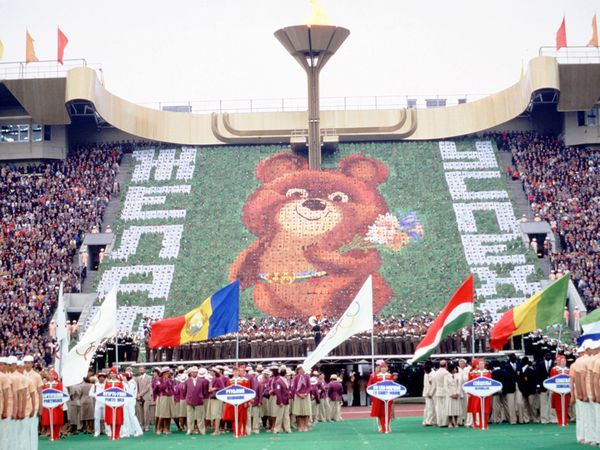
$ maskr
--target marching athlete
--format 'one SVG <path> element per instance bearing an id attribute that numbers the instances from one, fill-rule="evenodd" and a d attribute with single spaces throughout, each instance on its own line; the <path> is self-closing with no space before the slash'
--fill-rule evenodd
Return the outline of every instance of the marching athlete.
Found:
<path id="1" fill-rule="evenodd" d="M 385 421 L 386 413 L 385 402 L 376 398 L 372 398 L 371 417 L 378 417 L 379 431 L 383 433 L 390 433 L 390 424 L 392 412 L 393 402 L 387 402 L 387 422 Z M 392 381 L 392 376 L 388 371 L 387 363 L 383 360 L 379 360 L 375 363 L 377 364 L 376 373 L 372 374 L 368 383 L 369 386 L 373 384 L 388 380 Z"/>
<path id="2" fill-rule="evenodd" d="M 225 404 L 223 411 L 223 421 L 231 421 L 234 432 L 234 437 L 238 438 L 247 435 L 247 409 L 251 402 L 251 400 L 242 404 L 234 406 L 230 404 Z M 245 369 L 243 366 L 233 367 L 233 377 L 227 382 L 227 386 L 242 386 L 250 389 L 250 381 L 244 377 Z M 237 412 L 238 422 L 236 428 L 235 420 L 236 408 Z"/>
<path id="3" fill-rule="evenodd" d="M 44 407 L 42 414 L 42 425 L 50 428 L 50 435 L 52 440 L 60 440 L 60 429 L 64 422 L 64 416 L 62 407 L 56 407 L 51 410 Z M 63 392 L 63 387 L 62 383 L 59 379 L 58 373 L 54 370 L 50 370 L 48 373 L 48 378 L 42 387 L 42 390 L 49 389 L 53 389 Z M 52 417 L 52 426 L 51 424 L 50 417 Z"/>
<path id="4" fill-rule="evenodd" d="M 469 394 L 469 396 L 467 411 L 472 414 L 474 427 L 475 426 L 482 429 L 488 429 L 488 421 L 491 408 L 491 397 L 486 397 L 483 402 L 484 407 L 484 411 L 481 411 L 481 406 L 482 402 L 480 398 Z M 483 377 L 492 378 L 491 373 L 485 366 L 485 360 L 481 359 L 473 359 L 472 362 L 473 369 L 469 374 L 469 381 L 479 377 Z"/>
<path id="5" fill-rule="evenodd" d="M 561 395 L 556 393 L 551 393 L 551 407 L 556 410 L 557 422 L 559 426 L 566 426 L 569 421 L 568 410 L 571 397 L 569 393 L 564 396 L 564 420 L 563 417 L 563 403 L 561 400 Z M 559 375 L 565 375 L 569 376 L 569 370 L 566 366 L 566 359 L 564 355 L 558 355 L 556 358 L 556 365 L 552 366 L 550 372 L 550 378 Z"/>
<path id="6" fill-rule="evenodd" d="M 105 406 L 104 410 L 106 425 L 110 427 L 111 433 L 109 439 L 115 440 L 120 439 L 120 432 L 124 417 L 124 406 L 114 407 Z M 109 370 L 108 378 L 105 383 L 105 390 L 113 388 L 118 388 L 125 391 L 125 387 L 118 374 L 118 370 L 114 367 Z"/>

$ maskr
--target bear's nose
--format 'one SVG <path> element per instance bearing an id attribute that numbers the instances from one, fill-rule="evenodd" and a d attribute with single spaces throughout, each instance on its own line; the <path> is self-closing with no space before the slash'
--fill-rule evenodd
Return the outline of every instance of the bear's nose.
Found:
<path id="1" fill-rule="evenodd" d="M 313 211 L 320 211 L 325 209 L 327 205 L 325 203 L 318 199 L 308 199 L 302 203 L 302 206 L 307 208 Z"/>

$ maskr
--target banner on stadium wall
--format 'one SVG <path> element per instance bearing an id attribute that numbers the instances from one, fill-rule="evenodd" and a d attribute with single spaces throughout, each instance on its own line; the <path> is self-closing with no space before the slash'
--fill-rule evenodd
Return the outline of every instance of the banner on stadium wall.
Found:
<path id="1" fill-rule="evenodd" d="M 570 377 L 564 374 L 560 374 L 544 380 L 543 385 L 546 389 L 550 391 L 561 395 L 570 393 Z"/>
<path id="2" fill-rule="evenodd" d="M 55 408 L 61 406 L 68 401 L 70 397 L 65 393 L 56 389 L 50 388 L 42 390 L 42 407 L 50 409 Z"/>
<path id="3" fill-rule="evenodd" d="M 122 389 L 117 387 L 112 387 L 96 395 L 96 400 L 105 405 L 106 406 L 114 408 L 123 406 L 127 401 L 129 399 L 134 397 Z"/>
<path id="4" fill-rule="evenodd" d="M 481 397 L 487 397 L 492 395 L 502 390 L 503 385 L 498 381 L 485 377 L 479 377 L 467 382 L 463 386 L 463 390 L 467 393 L 474 396 Z"/>
<path id="5" fill-rule="evenodd" d="M 233 385 L 220 390 L 216 394 L 216 398 L 226 403 L 236 406 L 247 402 L 254 399 L 256 396 L 256 392 L 249 388 L 243 386 Z"/>
<path id="6" fill-rule="evenodd" d="M 402 396 L 406 395 L 407 391 L 406 387 L 392 381 L 386 380 L 372 385 L 367 387 L 367 393 L 371 396 L 383 401 L 389 401 Z"/>

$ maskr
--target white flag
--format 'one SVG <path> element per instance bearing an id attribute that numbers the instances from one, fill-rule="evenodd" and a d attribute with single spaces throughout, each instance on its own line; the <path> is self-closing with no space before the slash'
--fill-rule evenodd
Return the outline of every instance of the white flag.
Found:
<path id="1" fill-rule="evenodd" d="M 55 351 L 55 370 L 62 375 L 63 367 L 63 362 L 68 352 L 69 345 L 69 341 L 66 322 L 66 309 L 63 292 L 63 282 L 60 283 L 58 303 L 56 314 L 56 333 L 57 347 Z"/>
<path id="2" fill-rule="evenodd" d="M 76 346 L 66 355 L 63 367 L 63 386 L 68 387 L 80 383 L 87 372 L 92 358 L 101 342 L 105 339 L 116 335 L 117 309 L 117 286 L 114 286 L 106 296 L 102 304 L 98 309 L 94 317 L 84 335 Z"/>
<path id="3" fill-rule="evenodd" d="M 353 335 L 373 329 L 373 306 L 372 279 L 370 275 L 363 285 L 353 301 L 342 316 L 338 321 L 325 336 L 318 346 L 305 360 L 302 365 L 305 371 L 307 372 L 324 357 L 330 352 Z"/>

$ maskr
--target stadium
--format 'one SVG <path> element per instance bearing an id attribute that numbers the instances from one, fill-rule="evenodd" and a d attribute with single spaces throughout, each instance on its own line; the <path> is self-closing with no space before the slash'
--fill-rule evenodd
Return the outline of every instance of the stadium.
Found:
<path id="1" fill-rule="evenodd" d="M 266 443 L 304 449 L 325 442 L 331 448 L 350 445 L 348 435 L 364 448 L 411 440 L 419 447 L 447 448 L 447 418 L 427 423 L 428 409 L 438 402 L 427 390 L 429 377 L 450 365 L 460 374 L 459 360 L 486 358 L 491 375 L 519 357 L 517 387 L 494 397 L 490 430 L 480 443 L 494 449 L 507 439 L 517 439 L 533 448 L 576 445 L 575 426 L 555 430 L 558 420 L 543 381 L 560 357 L 570 366 L 585 350 L 577 339 L 587 335 L 594 311 L 599 306 L 600 56 L 595 18 L 589 45 L 567 46 L 564 17 L 553 47 L 542 47 L 522 65 L 519 80 L 492 94 L 330 98 L 320 92 L 320 78 L 352 42 L 352 29 L 326 19 L 320 5 L 311 1 L 313 15 L 308 25 L 283 24 L 275 30 L 254 29 L 273 38 L 308 87 L 304 98 L 138 103 L 111 92 L 110 73 L 84 59 L 69 59 L 69 40 L 59 28 L 57 60 L 39 60 L 28 30 L 25 61 L 0 60 L 0 357 L 33 357 L 35 369 L 45 375 L 53 367 L 67 385 L 70 351 L 86 364 L 86 375 L 73 375 L 88 391 L 68 392 L 74 407 L 83 409 L 83 398 L 105 370 L 132 368 L 136 380 L 140 366 L 161 373 L 170 367 L 180 376 L 194 365 L 230 374 L 245 369 L 253 379 L 257 369 L 297 368 L 339 329 L 368 282 L 372 325 L 349 325 L 357 330 L 309 366 L 330 382 L 339 378 L 341 415 L 346 422 L 317 424 L 308 438 L 249 436 L 247 442 L 227 440 L 228 445 L 250 448 Z M 407 391 L 396 407 L 391 441 L 362 418 L 371 403 L 366 393 L 376 358 Z M 469 279 L 473 280 L 470 323 L 439 336 L 422 361 L 419 355 L 429 330 L 441 326 L 447 306 Z M 510 332 L 498 347 L 493 328 L 534 298 L 539 302 L 525 333 Z M 235 326 L 222 332 L 210 331 L 221 326 L 220 293 L 225 286 L 236 286 Z M 77 420 L 60 433 L 78 434 L 54 445 L 88 446 L 86 419 Z M 456 446 L 468 439 L 467 396 L 462 393 Z M 539 306 L 562 279 L 566 290 L 550 315 Z M 160 421 L 148 423 L 141 400 L 135 410 L 144 431 L 161 429 Z M 174 445 L 185 445 L 186 426 L 175 420 L 173 430 Z M 132 445 L 150 447 L 163 443 L 151 432 Z M 103 324 L 104 306 L 115 294 L 115 317 Z M 266 412 L 255 432 L 278 430 Z M 519 392 L 514 412 L 499 398 Z M 155 345 L 160 327 L 165 322 L 171 335 Z M 206 437 L 209 446 L 221 446 L 219 437 Z M 538 378 L 529 387 L 526 366 Z M 81 416 L 69 405 L 65 418 Z M 112 330 L 87 341 L 104 326 Z M 41 437 L 40 446 L 49 449 L 48 437 Z M 320 422 L 314 409 L 309 423 Z"/>

